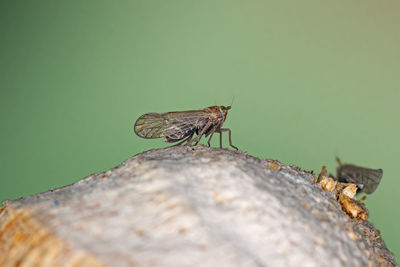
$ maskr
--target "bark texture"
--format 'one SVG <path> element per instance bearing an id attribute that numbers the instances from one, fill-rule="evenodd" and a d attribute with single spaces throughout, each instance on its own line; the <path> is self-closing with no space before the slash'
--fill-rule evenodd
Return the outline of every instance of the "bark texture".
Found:
<path id="1" fill-rule="evenodd" d="M 0 210 L 0 266 L 219 266 L 396 266 L 393 255 L 386 248 L 378 232 L 370 222 L 360 219 L 353 219 L 347 215 L 333 193 L 322 190 L 312 174 L 302 171 L 297 167 L 287 166 L 275 161 L 261 160 L 242 152 L 211 148 L 203 146 L 189 147 L 182 146 L 148 151 L 135 156 L 116 167 L 103 173 L 91 175 L 72 185 L 5 203 Z"/>

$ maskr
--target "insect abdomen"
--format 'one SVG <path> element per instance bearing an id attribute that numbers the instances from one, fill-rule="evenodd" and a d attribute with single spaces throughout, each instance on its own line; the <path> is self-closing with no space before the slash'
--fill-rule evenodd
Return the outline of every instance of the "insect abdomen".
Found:
<path id="1" fill-rule="evenodd" d="M 196 129 L 191 129 L 193 130 L 188 131 L 183 135 L 175 136 L 177 135 L 166 136 L 164 140 L 165 142 L 169 143 L 173 143 L 181 140 L 187 137 L 192 134 L 195 130 Z"/>

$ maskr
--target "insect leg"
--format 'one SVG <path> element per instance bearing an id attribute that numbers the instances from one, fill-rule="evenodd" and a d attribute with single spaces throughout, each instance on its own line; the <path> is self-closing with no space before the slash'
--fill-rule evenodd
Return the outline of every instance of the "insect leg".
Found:
<path id="1" fill-rule="evenodd" d="M 221 128 L 220 130 L 221 132 L 226 131 L 228 131 L 229 135 L 229 142 L 230 146 L 237 150 L 238 150 L 238 148 L 232 144 L 231 137 L 231 130 L 228 128 Z"/>
<path id="2" fill-rule="evenodd" d="M 222 133 L 223 132 L 219 131 L 220 139 L 220 148 L 222 148 Z"/>
<path id="3" fill-rule="evenodd" d="M 211 146 L 210 143 L 212 136 L 213 138 L 214 131 L 215 133 L 217 128 L 215 126 L 211 131 L 210 136 L 208 140 L 208 143 L 207 141 L 209 148 Z"/>
<path id="4" fill-rule="evenodd" d="M 190 146 L 191 146 L 192 141 L 196 143 L 194 144 L 197 145 L 197 144 L 200 140 L 201 136 L 211 127 L 212 123 L 211 121 L 207 123 L 202 130 L 198 135 L 197 137 L 192 140 L 188 141 L 187 145 Z"/>
<path id="5" fill-rule="evenodd" d="M 218 132 L 220 137 L 219 140 L 220 138 L 220 148 L 222 148 L 222 133 L 221 129 L 217 129 L 219 130 L 215 130 L 215 132 Z M 209 140 L 210 142 L 211 137 L 211 135 Z"/>
<path id="6" fill-rule="evenodd" d="M 194 132 L 189 136 L 190 137 L 186 139 L 187 141 L 186 145 L 189 145 L 187 144 L 191 143 L 192 138 L 195 132 Z"/>
<path id="7" fill-rule="evenodd" d="M 186 138 L 178 143 L 171 146 L 171 147 L 178 146 L 182 144 L 187 141 L 190 142 L 192 138 L 192 137 L 194 134 L 194 132 L 191 134 Z"/>

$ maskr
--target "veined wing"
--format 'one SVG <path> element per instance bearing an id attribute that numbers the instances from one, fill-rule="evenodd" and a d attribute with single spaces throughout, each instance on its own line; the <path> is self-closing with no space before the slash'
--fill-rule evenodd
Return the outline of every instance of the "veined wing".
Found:
<path id="1" fill-rule="evenodd" d="M 362 190 L 365 193 L 370 194 L 374 192 L 378 186 L 381 180 L 383 175 L 383 170 L 381 169 L 376 169 L 378 170 L 369 169 L 371 170 L 367 170 L 365 174 L 363 176 L 363 180 L 362 182 L 364 186 Z"/>
<path id="2" fill-rule="evenodd" d="M 166 125 L 165 119 L 163 118 L 162 114 L 156 113 L 148 113 L 139 117 L 136 121 L 134 126 L 134 130 L 137 135 L 143 138 L 157 138 L 162 137 L 163 129 L 165 129 Z"/>
<path id="3" fill-rule="evenodd" d="M 207 112 L 200 110 L 194 110 L 190 111 L 184 111 L 161 113 L 150 113 L 142 115 L 135 123 L 134 130 L 137 135 L 143 138 L 157 138 L 166 137 L 166 142 L 173 142 L 181 140 L 203 125 L 208 119 Z"/>
<path id="4" fill-rule="evenodd" d="M 374 192 L 379 184 L 382 178 L 383 174 L 383 169 L 371 169 L 360 167 L 353 165 L 342 165 L 341 167 L 339 181 L 356 184 L 360 187 L 360 191 L 370 194 Z"/>

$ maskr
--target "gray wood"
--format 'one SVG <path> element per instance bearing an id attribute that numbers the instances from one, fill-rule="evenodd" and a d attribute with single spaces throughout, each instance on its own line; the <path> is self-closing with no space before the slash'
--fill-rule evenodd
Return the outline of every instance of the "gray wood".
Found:
<path id="1" fill-rule="evenodd" d="M 0 245 L 9 250 L 7 255 L 0 253 L 0 264 L 3 257 L 3 264 L 13 260 L 11 255 L 20 255 L 6 246 L 8 242 L 5 238 L 11 216 L 17 212 L 28 211 L 26 216 L 37 223 L 39 227 L 52 234 L 71 251 L 79 251 L 89 257 L 93 257 L 95 261 L 76 266 L 98 266 L 104 264 L 111 266 L 326 266 L 363 266 L 396 265 L 393 255 L 387 250 L 378 232 L 370 222 L 352 219 L 344 213 L 333 194 L 322 190 L 311 174 L 279 163 L 279 171 L 268 168 L 267 161 L 250 156 L 243 152 L 199 146 L 192 147 L 177 146 L 168 148 L 149 151 L 136 155 L 119 166 L 100 174 L 94 174 L 72 185 L 9 202 L 3 205 L 0 215 Z M 69 259 L 60 259 L 56 256 L 57 265 L 71 266 Z M 36 263 L 47 256 L 48 252 L 38 253 Z M 22 255 L 19 260 L 27 266 L 34 266 Z"/>

